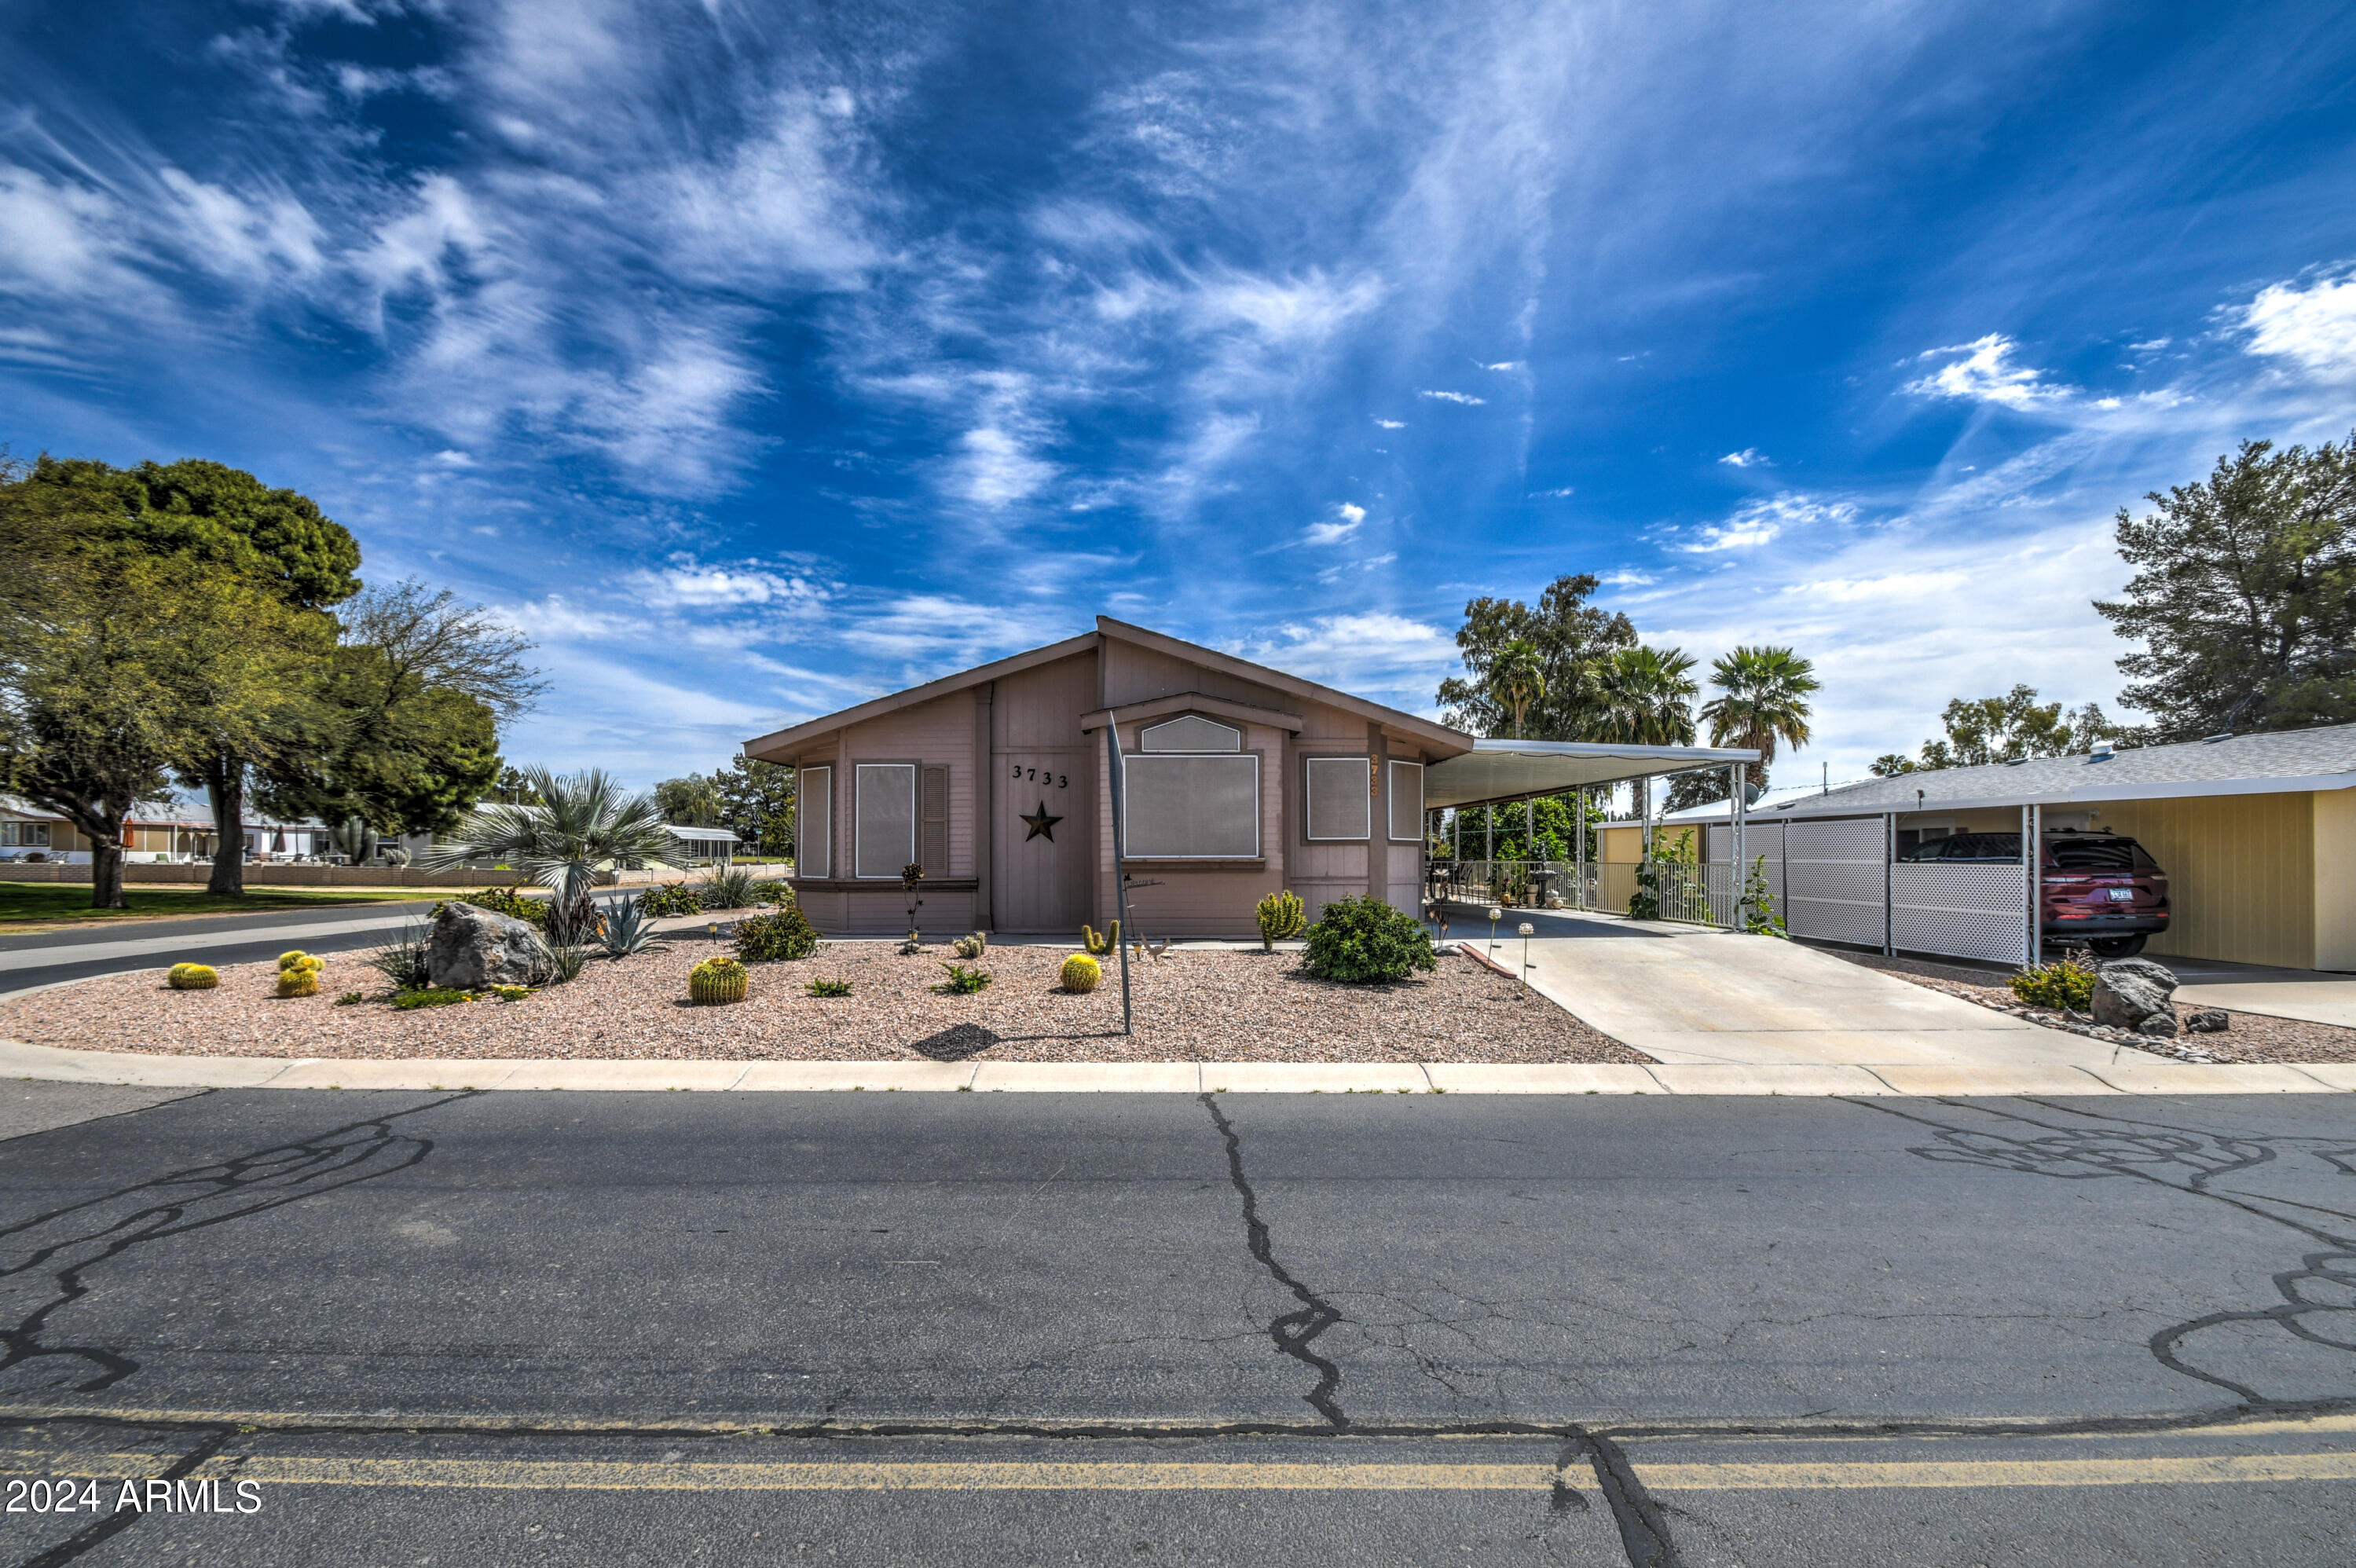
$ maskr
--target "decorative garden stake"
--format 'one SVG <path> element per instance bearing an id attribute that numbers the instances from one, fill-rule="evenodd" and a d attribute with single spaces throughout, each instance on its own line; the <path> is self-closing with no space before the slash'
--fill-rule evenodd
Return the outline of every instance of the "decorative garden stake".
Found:
<path id="1" fill-rule="evenodd" d="M 1501 907 L 1493 905 L 1485 912 L 1492 928 L 1490 951 L 1493 958 L 1496 948 L 1496 925 L 1502 918 L 1504 911 Z"/>
<path id="2" fill-rule="evenodd" d="M 1524 993 L 1527 990 L 1527 972 L 1530 966 L 1528 959 L 1528 940 L 1535 933 L 1535 928 L 1530 922 L 1521 922 L 1518 928 L 1518 934 L 1524 940 L 1521 983 Z"/>

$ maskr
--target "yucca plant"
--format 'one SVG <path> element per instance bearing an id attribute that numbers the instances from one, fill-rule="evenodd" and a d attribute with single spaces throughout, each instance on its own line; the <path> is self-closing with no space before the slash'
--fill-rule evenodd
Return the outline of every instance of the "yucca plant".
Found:
<path id="1" fill-rule="evenodd" d="M 427 869 L 447 868 L 478 856 L 507 863 L 552 890 L 549 933 L 557 946 L 573 943 L 594 934 L 600 919 L 589 896 L 601 866 L 623 870 L 681 864 L 685 848 L 665 827 L 663 812 L 651 794 L 630 791 L 601 768 L 564 777 L 544 768 L 522 768 L 523 782 L 542 804 L 488 802 L 478 805 L 455 839 L 435 846 L 423 862 Z"/>
<path id="2" fill-rule="evenodd" d="M 732 909 L 751 907 L 755 897 L 755 878 L 749 870 L 734 867 L 716 868 L 705 875 L 696 886 L 696 892 L 703 909 Z"/>

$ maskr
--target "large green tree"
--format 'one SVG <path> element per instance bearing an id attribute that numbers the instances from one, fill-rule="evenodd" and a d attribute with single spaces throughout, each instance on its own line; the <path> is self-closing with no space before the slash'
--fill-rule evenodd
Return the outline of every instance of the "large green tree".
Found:
<path id="1" fill-rule="evenodd" d="M 2023 682 L 2001 696 L 1952 700 L 1942 713 L 1944 738 L 1925 740 L 1916 758 L 1889 753 L 1876 759 L 1869 769 L 1878 776 L 2062 756 L 2121 734 L 2094 703 L 2066 711 L 2060 702 L 2039 703 L 2037 691 Z"/>
<path id="2" fill-rule="evenodd" d="M 657 783 L 652 793 L 667 822 L 685 825 L 726 827 L 755 854 L 777 856 L 791 854 L 794 843 L 795 775 L 793 768 L 738 757 L 726 768 L 706 774 L 692 773 Z"/>
<path id="3" fill-rule="evenodd" d="M 104 571 L 125 572 L 137 561 L 169 561 L 175 570 L 241 581 L 269 595 L 277 610 L 258 615 L 233 645 L 207 650 L 200 665 L 186 668 L 187 692 L 176 710 L 198 726 L 176 745 L 177 776 L 206 789 L 213 811 L 217 845 L 209 883 L 212 893 L 236 896 L 243 891 L 243 815 L 251 771 L 285 762 L 298 733 L 287 714 L 298 696 L 305 660 L 334 633 L 319 612 L 358 592 L 360 553 L 354 538 L 298 491 L 268 487 L 250 473 L 200 458 L 122 469 L 96 460 L 43 457 L 23 480 L 32 488 L 71 497 L 91 520 L 81 542 Z"/>
<path id="4" fill-rule="evenodd" d="M 2356 435 L 2346 444 L 2276 450 L 2269 441 L 2246 441 L 2235 455 L 2220 458 L 2208 481 L 2147 496 L 2157 510 L 2138 521 L 2121 509 L 2115 534 L 2121 553 L 2136 571 L 2120 600 L 2094 602 L 2117 633 L 2143 646 L 2117 661 L 2133 682 L 2120 693 L 2124 702 L 2150 714 L 2153 739 L 2182 740 L 2222 732 L 2286 728 L 2356 720 Z"/>
<path id="5" fill-rule="evenodd" d="M 1531 702 L 1522 715 L 1522 732 L 1528 738 L 1564 740 L 1589 739 L 1601 705 L 1592 666 L 1615 650 L 1635 646 L 1636 631 L 1624 615 L 1605 611 L 1589 602 L 1601 582 L 1590 573 L 1561 575 L 1547 587 L 1535 608 L 1518 600 L 1483 596 L 1468 602 L 1456 639 L 1466 673 L 1443 680 L 1437 693 L 1448 725 L 1484 736 L 1504 736 L 1515 728 L 1513 705 L 1493 678 L 1497 662 L 1518 642 L 1533 649 L 1545 693 Z"/>

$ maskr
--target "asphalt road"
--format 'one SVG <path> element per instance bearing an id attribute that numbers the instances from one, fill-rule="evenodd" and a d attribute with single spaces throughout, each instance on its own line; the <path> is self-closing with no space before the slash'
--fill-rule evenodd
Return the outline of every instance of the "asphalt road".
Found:
<path id="1" fill-rule="evenodd" d="M 0 1563 L 1096 1563 L 1819 1564 L 2345 1564 L 2356 1529 L 2356 1129 L 2343 1097 L 1975 1102 L 1743 1098 L 201 1093 L 12 1084 L 1 1112 L 0 1219 L 0 1442 L 16 1476 L 82 1476 L 75 1513 L 0 1513 Z M 190 1512 L 120 1507 L 124 1478 L 186 1477 Z"/>
<path id="2" fill-rule="evenodd" d="M 423 918 L 436 894 L 421 900 L 284 909 L 252 914 L 99 924 L 58 930 L 0 935 L 0 994 L 123 971 L 167 968 L 183 961 L 220 964 L 269 961 L 292 947 L 326 954 L 375 948 Z M 604 902 L 624 895 L 609 889 L 594 897 Z"/>

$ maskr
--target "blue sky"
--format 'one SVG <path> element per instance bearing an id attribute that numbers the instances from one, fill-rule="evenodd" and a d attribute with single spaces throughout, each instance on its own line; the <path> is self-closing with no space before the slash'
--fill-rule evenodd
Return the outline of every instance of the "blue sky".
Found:
<path id="1" fill-rule="evenodd" d="M 1465 599 L 1592 570 L 1646 636 L 1709 658 L 1739 640 L 1794 643 L 1825 676 L 1818 739 L 1778 777 L 1846 776 L 1933 733 L 1944 702 L 2029 681 L 2053 698 L 2113 700 L 2118 645 L 2086 602 L 2121 585 L 2108 519 L 2150 488 L 2196 479 L 2243 435 L 2319 442 L 2356 425 L 2356 23 L 2329 5 L 1386 5 L 821 6 L 609 0 L 343 0 L 83 5 L 0 0 L 0 437 L 20 454 L 220 458 L 311 494 L 362 539 L 370 576 L 417 575 L 498 607 L 538 639 L 555 690 L 507 747 L 521 759 L 612 766 L 639 781 L 720 763 L 748 735 L 1121 616 L 1427 712 Z"/>

